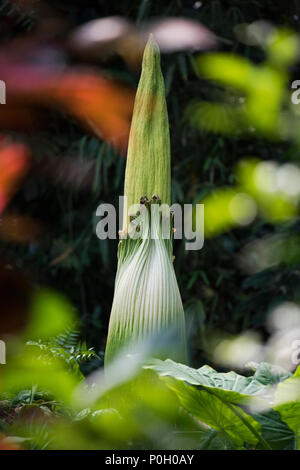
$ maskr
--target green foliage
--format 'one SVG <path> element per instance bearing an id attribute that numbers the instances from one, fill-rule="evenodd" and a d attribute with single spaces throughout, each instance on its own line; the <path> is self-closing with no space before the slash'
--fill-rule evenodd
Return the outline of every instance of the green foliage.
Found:
<path id="1" fill-rule="evenodd" d="M 82 343 L 78 340 L 79 332 L 69 332 L 68 334 L 62 335 L 47 342 L 37 341 L 27 341 L 27 346 L 35 347 L 41 351 L 41 358 L 46 361 L 58 359 L 66 363 L 69 370 L 81 378 L 83 378 L 82 372 L 80 370 L 80 364 L 82 363 L 91 361 L 93 358 L 97 358 L 97 355 L 92 348 L 87 348 L 85 343 Z"/>
<path id="2" fill-rule="evenodd" d="M 279 368 L 266 363 L 257 364 L 254 376 L 244 377 L 233 372 L 225 373 L 218 373 L 208 366 L 204 366 L 197 370 L 169 360 L 164 361 L 150 360 L 146 367 L 156 371 L 169 388 L 174 391 L 183 407 L 193 415 L 210 426 L 234 446 L 240 448 L 246 443 L 265 449 L 293 447 L 298 439 L 298 420 L 296 408 L 299 397 L 299 384 L 294 383 L 293 397 L 284 393 L 284 402 L 280 413 L 281 421 L 278 414 L 271 410 L 275 394 L 278 400 L 278 395 L 293 380 L 297 380 L 297 373 L 291 378 L 291 374 Z M 282 421 L 288 423 L 290 430 L 285 426 Z M 280 411 L 277 404 L 273 410 Z M 292 438 L 291 430 L 295 431 Z M 254 410 L 263 410 L 258 413 Z"/>
<path id="3" fill-rule="evenodd" d="M 118 195 L 123 193 L 125 160 L 101 140 L 88 135 L 66 116 L 49 113 L 47 130 L 18 135 L 31 146 L 34 169 L 50 161 L 58 162 L 68 155 L 80 168 L 79 177 L 68 179 L 59 166 L 52 181 L 34 170 L 11 203 L 11 208 L 41 220 L 46 230 L 42 238 L 23 246 L 1 242 L 0 254 L 31 274 L 34 284 L 51 286 L 51 290 L 41 290 L 35 304 L 35 321 L 9 354 L 7 365 L 1 369 L 0 429 L 5 434 L 20 439 L 19 443 L 26 448 L 41 449 L 167 448 L 220 449 L 252 448 L 299 449 L 299 370 L 293 375 L 261 363 L 252 375 L 218 372 L 207 366 L 198 369 L 184 368 L 180 364 L 155 362 L 154 370 L 138 378 L 141 364 L 124 356 L 106 381 L 102 371 L 84 381 L 82 360 L 93 359 L 95 350 L 100 357 L 105 347 L 108 321 L 112 301 L 116 262 L 116 241 L 98 241 L 95 235 L 95 209 L 102 201 L 117 204 Z M 206 346 L 211 333 L 217 340 L 218 330 L 235 335 L 251 329 L 267 337 L 266 320 L 268 312 L 282 301 L 299 302 L 299 192 L 293 193 L 293 175 L 299 167 L 299 107 L 290 103 L 290 81 L 299 78 L 299 64 L 296 59 L 297 39 L 291 31 L 299 29 L 298 2 L 219 0 L 202 2 L 200 9 L 193 8 L 194 2 L 130 2 L 54 1 L 50 3 L 73 26 L 102 16 L 123 15 L 139 23 L 155 16 L 187 16 L 202 22 L 219 37 L 219 52 L 201 55 L 183 52 L 163 56 L 161 63 L 166 82 L 167 102 L 171 133 L 172 169 L 172 201 L 182 203 L 206 202 L 207 237 L 202 252 L 186 253 L 182 243 L 175 242 L 175 267 L 187 315 L 191 364 L 197 366 L 213 361 Z M 1 30 L 1 41 L 25 32 L 35 25 L 36 12 L 29 9 L 24 17 L 12 11 L 13 2 L 4 1 L 0 8 L 0 14 L 9 12 L 14 31 Z M 242 42 L 236 27 L 265 18 L 278 26 L 258 42 Z M 139 75 L 128 70 L 119 58 L 103 64 L 109 73 L 135 85 Z M 80 316 L 80 335 L 64 333 L 76 313 Z M 274 180 L 283 182 L 285 173 L 287 184 L 274 187 Z M 91 370 L 100 364 L 90 360 Z M 32 342 L 24 347 L 23 338 Z M 262 400 L 269 405 L 261 410 Z M 288 162 L 291 171 L 284 173 Z"/>
<path id="4" fill-rule="evenodd" d="M 35 374 L 36 362 L 31 362 L 26 373 L 37 383 L 31 390 L 23 390 L 10 402 L 6 400 L 6 407 L 12 410 L 17 406 L 14 419 L 1 426 L 7 435 L 23 437 L 22 445 L 28 448 L 69 449 L 136 449 L 140 448 L 155 449 L 294 449 L 298 440 L 298 425 L 297 404 L 299 400 L 298 372 L 293 376 L 279 367 L 264 363 L 253 365 L 254 375 L 242 376 L 234 372 L 219 373 L 206 365 L 197 370 L 169 360 L 147 359 L 143 355 L 121 356 L 106 369 L 105 380 L 102 370 L 92 375 L 84 382 L 75 382 L 61 394 L 61 388 L 51 386 L 51 395 L 38 391 L 47 386 L 43 373 L 52 373 L 55 380 L 61 380 L 64 374 L 64 388 L 68 374 L 75 374 L 66 362 L 63 375 L 58 375 L 58 364 L 50 368 L 45 362 L 39 373 L 39 377 Z M 13 392 L 17 383 L 20 387 L 21 381 L 16 377 L 4 385 L 8 397 Z"/>
<path id="5" fill-rule="evenodd" d="M 297 449 L 300 450 L 300 396 L 299 392 L 300 388 L 300 368 L 299 366 L 294 375 L 287 380 L 282 383 L 278 388 L 276 392 L 275 401 L 275 410 L 279 412 L 281 418 L 294 432 L 297 445 Z"/>

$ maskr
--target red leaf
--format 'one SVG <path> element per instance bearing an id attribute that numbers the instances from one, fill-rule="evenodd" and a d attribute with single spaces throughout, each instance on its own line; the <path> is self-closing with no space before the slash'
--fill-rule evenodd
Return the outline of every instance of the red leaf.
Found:
<path id="1" fill-rule="evenodd" d="M 7 103 L 11 106 L 16 106 L 19 111 L 22 106 L 25 110 L 29 107 L 56 107 L 73 114 L 87 129 L 111 143 L 122 152 L 126 152 L 130 127 L 130 121 L 133 108 L 134 96 L 134 91 L 114 80 L 99 75 L 91 71 L 85 71 L 74 69 L 63 71 L 56 67 L 33 66 L 4 62 L 1 66 L 1 76 L 7 86 Z M 5 119 L 5 110 L 0 109 L 3 113 L 2 120 Z"/>
<path id="2" fill-rule="evenodd" d="M 16 190 L 19 183 L 26 173 L 29 166 L 29 154 L 25 145 L 21 144 L 13 144 L 5 145 L 5 144 L 0 147 L 0 211 L 1 213 Z"/>

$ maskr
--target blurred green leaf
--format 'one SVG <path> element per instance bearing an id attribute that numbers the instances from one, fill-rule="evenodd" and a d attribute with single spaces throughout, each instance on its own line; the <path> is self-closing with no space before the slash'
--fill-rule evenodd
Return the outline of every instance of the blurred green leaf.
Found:
<path id="1" fill-rule="evenodd" d="M 65 296 L 49 289 L 44 288 L 36 292 L 33 299 L 31 313 L 31 317 L 25 333 L 25 336 L 31 339 L 43 339 L 58 335 L 64 332 L 76 320 L 76 313 L 74 308 Z"/>
<path id="2" fill-rule="evenodd" d="M 67 405 L 71 402 L 72 394 L 79 382 L 78 378 L 66 369 L 61 361 L 53 358 L 50 360 L 46 357 L 38 350 L 32 348 L 24 350 L 14 357 L 10 357 L 7 366 L 3 372 L 1 391 L 3 393 L 15 393 L 25 389 L 29 389 L 34 385 L 43 390 L 51 394 L 55 399 L 60 400 Z"/>
<path id="3" fill-rule="evenodd" d="M 268 56 L 269 60 L 276 65 L 286 67 L 291 65 L 297 58 L 300 43 L 299 42 L 299 37 L 295 33 L 290 30 L 284 29 L 276 29 L 269 37 L 266 45 L 266 49 Z"/>

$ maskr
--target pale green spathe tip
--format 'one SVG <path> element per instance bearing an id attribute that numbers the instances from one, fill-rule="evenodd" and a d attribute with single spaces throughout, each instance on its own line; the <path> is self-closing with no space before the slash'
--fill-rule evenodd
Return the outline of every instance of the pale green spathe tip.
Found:
<path id="1" fill-rule="evenodd" d="M 171 193 L 170 148 L 169 126 L 164 83 L 160 65 L 160 53 L 158 45 L 151 35 L 146 45 L 143 56 L 142 71 L 136 95 L 128 147 L 124 194 L 127 198 L 128 209 L 131 205 L 139 203 L 141 197 L 146 195 L 149 199 L 155 194 L 159 196 L 162 202 L 170 205 Z M 124 229 L 127 225 L 128 217 L 126 207 L 124 213 Z"/>

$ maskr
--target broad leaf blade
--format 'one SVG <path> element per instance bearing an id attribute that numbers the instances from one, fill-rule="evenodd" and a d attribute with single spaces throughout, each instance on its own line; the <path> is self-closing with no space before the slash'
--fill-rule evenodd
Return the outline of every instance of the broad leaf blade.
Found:
<path id="1" fill-rule="evenodd" d="M 257 444 L 261 428 L 259 423 L 252 417 L 236 406 L 228 403 L 212 393 L 205 390 L 200 390 L 181 381 L 168 377 L 164 377 L 163 380 L 176 394 L 183 407 L 196 418 L 210 426 L 224 436 L 238 447 L 242 447 L 245 442 L 253 445 Z"/>
<path id="2" fill-rule="evenodd" d="M 275 404 L 274 409 L 279 412 L 281 418 L 294 432 L 297 445 L 297 449 L 300 450 L 300 365 L 294 375 L 283 382 L 278 386 L 275 397 Z"/>
<path id="3" fill-rule="evenodd" d="M 262 436 L 274 450 L 293 450 L 295 447 L 295 439 L 294 434 L 290 428 L 280 419 L 280 414 L 272 410 L 264 414 L 255 414 L 254 417 L 261 425 L 262 429 Z"/>
<path id="4" fill-rule="evenodd" d="M 245 377 L 232 371 L 227 373 L 219 373 L 209 366 L 204 366 L 198 369 L 191 368 L 182 364 L 176 363 L 171 360 L 161 361 L 157 359 L 152 359 L 145 367 L 155 370 L 160 376 L 169 376 L 179 380 L 183 380 L 189 384 L 200 386 L 212 391 L 217 395 L 230 403 L 239 404 L 248 402 L 256 397 L 263 398 L 269 398 L 270 393 L 273 388 L 273 383 L 268 384 L 261 382 L 259 374 L 249 377 Z"/>

